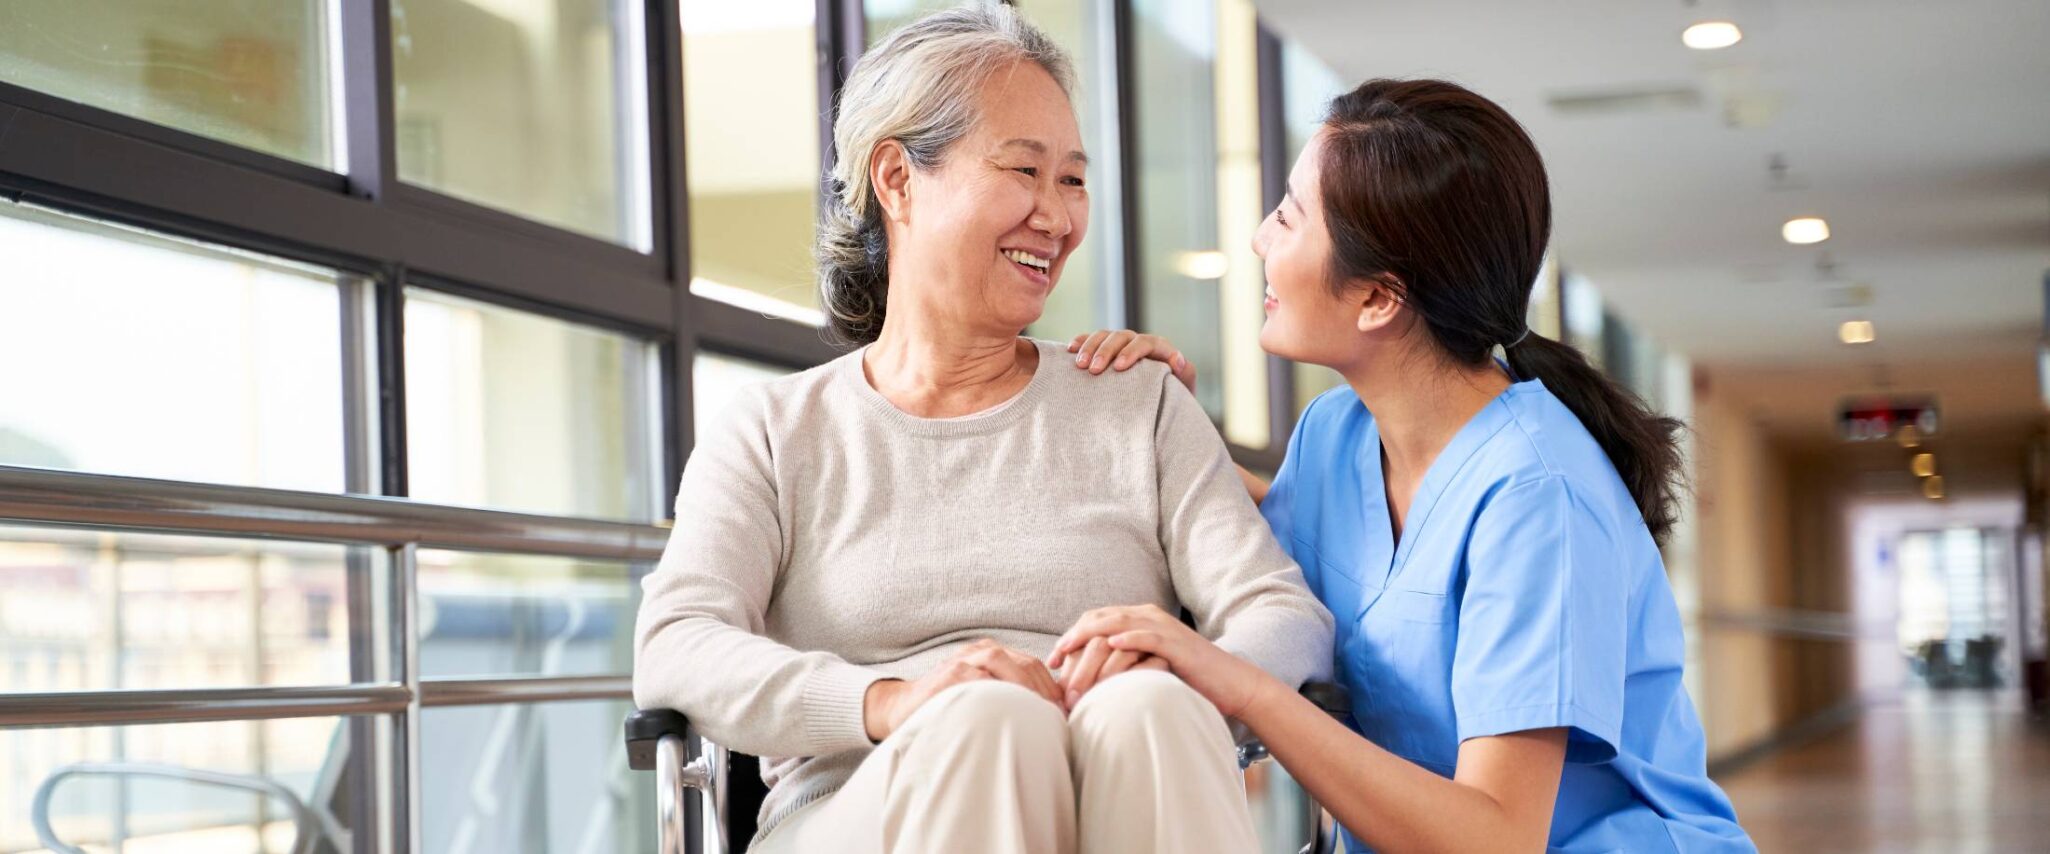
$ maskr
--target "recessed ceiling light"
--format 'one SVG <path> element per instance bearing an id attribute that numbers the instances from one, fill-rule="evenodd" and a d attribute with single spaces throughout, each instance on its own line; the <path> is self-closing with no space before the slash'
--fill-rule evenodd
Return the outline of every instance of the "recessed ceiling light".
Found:
<path id="1" fill-rule="evenodd" d="M 1877 336 L 1872 322 L 1863 320 L 1845 321 L 1839 328 L 1839 339 L 1846 344 L 1865 344 L 1873 342 Z"/>
<path id="2" fill-rule="evenodd" d="M 1785 240 L 1791 244 L 1804 245 L 1819 243 L 1829 239 L 1830 231 L 1825 220 L 1815 217 L 1802 217 L 1788 220 L 1783 226 L 1782 233 Z"/>
<path id="3" fill-rule="evenodd" d="M 1925 497 L 1935 500 L 1942 500 L 1945 496 L 1945 487 L 1943 477 L 1939 475 L 1933 475 L 1922 480 L 1922 489 Z"/>
<path id="4" fill-rule="evenodd" d="M 1918 477 L 1927 477 L 1934 476 L 1936 472 L 1936 462 L 1934 454 L 1925 452 L 1916 454 L 1911 458 L 1911 471 Z"/>
<path id="5" fill-rule="evenodd" d="M 1742 33 L 1735 24 L 1727 21 L 1703 21 L 1692 25 L 1683 30 L 1682 41 L 1687 47 L 1698 50 L 1713 50 L 1726 48 L 1734 45 L 1741 41 Z"/>

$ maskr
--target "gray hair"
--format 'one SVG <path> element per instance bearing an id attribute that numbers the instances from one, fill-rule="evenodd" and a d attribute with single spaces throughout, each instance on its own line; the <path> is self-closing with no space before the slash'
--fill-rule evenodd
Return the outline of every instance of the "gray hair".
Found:
<path id="1" fill-rule="evenodd" d="M 842 91 L 834 131 L 836 159 L 830 178 L 830 192 L 816 247 L 821 301 L 831 334 L 849 344 L 874 342 L 882 330 L 888 290 L 888 248 L 883 214 L 869 176 L 873 153 L 884 140 L 898 140 L 912 166 L 924 171 L 938 167 L 951 147 L 970 132 L 978 120 L 977 97 L 993 72 L 1012 63 L 1029 60 L 1047 71 L 1066 93 L 1073 89 L 1069 55 L 1041 30 L 1021 19 L 1011 7 L 984 0 L 930 15 L 895 31 L 859 59 Z"/>

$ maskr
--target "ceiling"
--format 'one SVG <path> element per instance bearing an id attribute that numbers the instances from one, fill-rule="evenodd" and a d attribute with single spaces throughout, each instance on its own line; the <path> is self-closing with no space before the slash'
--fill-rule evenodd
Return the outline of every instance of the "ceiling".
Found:
<path id="1" fill-rule="evenodd" d="M 1556 208 L 1555 249 L 1563 264 L 1593 281 L 1622 316 L 1665 346 L 1709 366 L 1816 370 L 1823 381 L 1856 382 L 1905 367 L 1950 364 L 1963 371 L 1996 359 L 2032 370 L 2034 345 L 2043 331 L 2043 279 L 2050 266 L 2050 1 L 2031 0 L 1702 0 L 1691 9 L 1680 0 L 1467 0 L 1256 0 L 1269 26 L 1331 64 L 1343 77 L 1436 76 L 1457 80 L 1502 103 L 1531 129 L 1551 168 Z M 1682 47 L 1678 32 L 1695 17 L 1728 17 L 1744 28 L 1744 42 L 1717 53 Z M 1794 215 L 1826 216 L 1835 235 L 1818 247 L 1791 247 L 1778 236 L 1781 222 Z M 1835 340 L 1840 321 L 1873 320 L 1879 341 L 1853 348 Z M 1553 98 L 1589 95 L 1597 109 L 1559 111 Z M 1832 306 L 1853 284 L 1866 286 L 1867 306 Z M 1788 167 L 1776 183 L 1768 166 L 1777 155 Z M 2037 412 L 2033 393 L 2018 403 Z"/>

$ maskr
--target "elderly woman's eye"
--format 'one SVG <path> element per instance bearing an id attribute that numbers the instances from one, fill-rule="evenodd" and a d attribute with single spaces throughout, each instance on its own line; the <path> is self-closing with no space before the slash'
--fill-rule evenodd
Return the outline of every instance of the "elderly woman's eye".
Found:
<path id="1" fill-rule="evenodd" d="M 1037 177 L 1039 170 L 1035 167 L 1018 167 L 1013 170 L 1030 177 Z"/>
<path id="2" fill-rule="evenodd" d="M 1085 182 L 1083 178 L 1074 176 L 1067 176 L 1062 179 L 1062 183 L 1067 186 L 1074 187 L 1081 187 L 1085 186 Z"/>

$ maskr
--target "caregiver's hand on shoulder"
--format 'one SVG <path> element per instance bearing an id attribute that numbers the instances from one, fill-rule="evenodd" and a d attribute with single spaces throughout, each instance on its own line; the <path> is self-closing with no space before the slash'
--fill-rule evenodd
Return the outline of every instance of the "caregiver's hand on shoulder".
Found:
<path id="1" fill-rule="evenodd" d="M 1218 647 L 1157 606 L 1149 605 L 1105 608 L 1089 611 L 1057 643 L 1047 663 L 1055 668 L 1085 652 L 1094 643 L 1101 642 L 1113 652 L 1148 653 L 1229 717 L 1237 717 L 1266 692 L 1290 693 L 1291 689 L 1254 665 Z"/>
<path id="2" fill-rule="evenodd" d="M 864 696 L 863 710 L 865 731 L 872 741 L 879 742 L 888 737 L 927 701 L 947 689 L 963 683 L 991 679 L 1021 685 L 1057 705 L 1062 705 L 1063 693 L 1046 664 L 1027 654 L 1005 647 L 993 640 L 983 639 L 964 646 L 943 663 L 915 681 L 883 680 L 871 684 Z"/>
<path id="3" fill-rule="evenodd" d="M 1076 366 L 1098 376 L 1107 368 L 1123 372 L 1145 358 L 1168 364 L 1174 376 L 1194 393 L 1196 386 L 1196 367 L 1166 339 L 1159 336 L 1138 333 L 1132 330 L 1103 330 L 1077 336 L 1068 347 L 1069 352 L 1077 355 Z"/>

